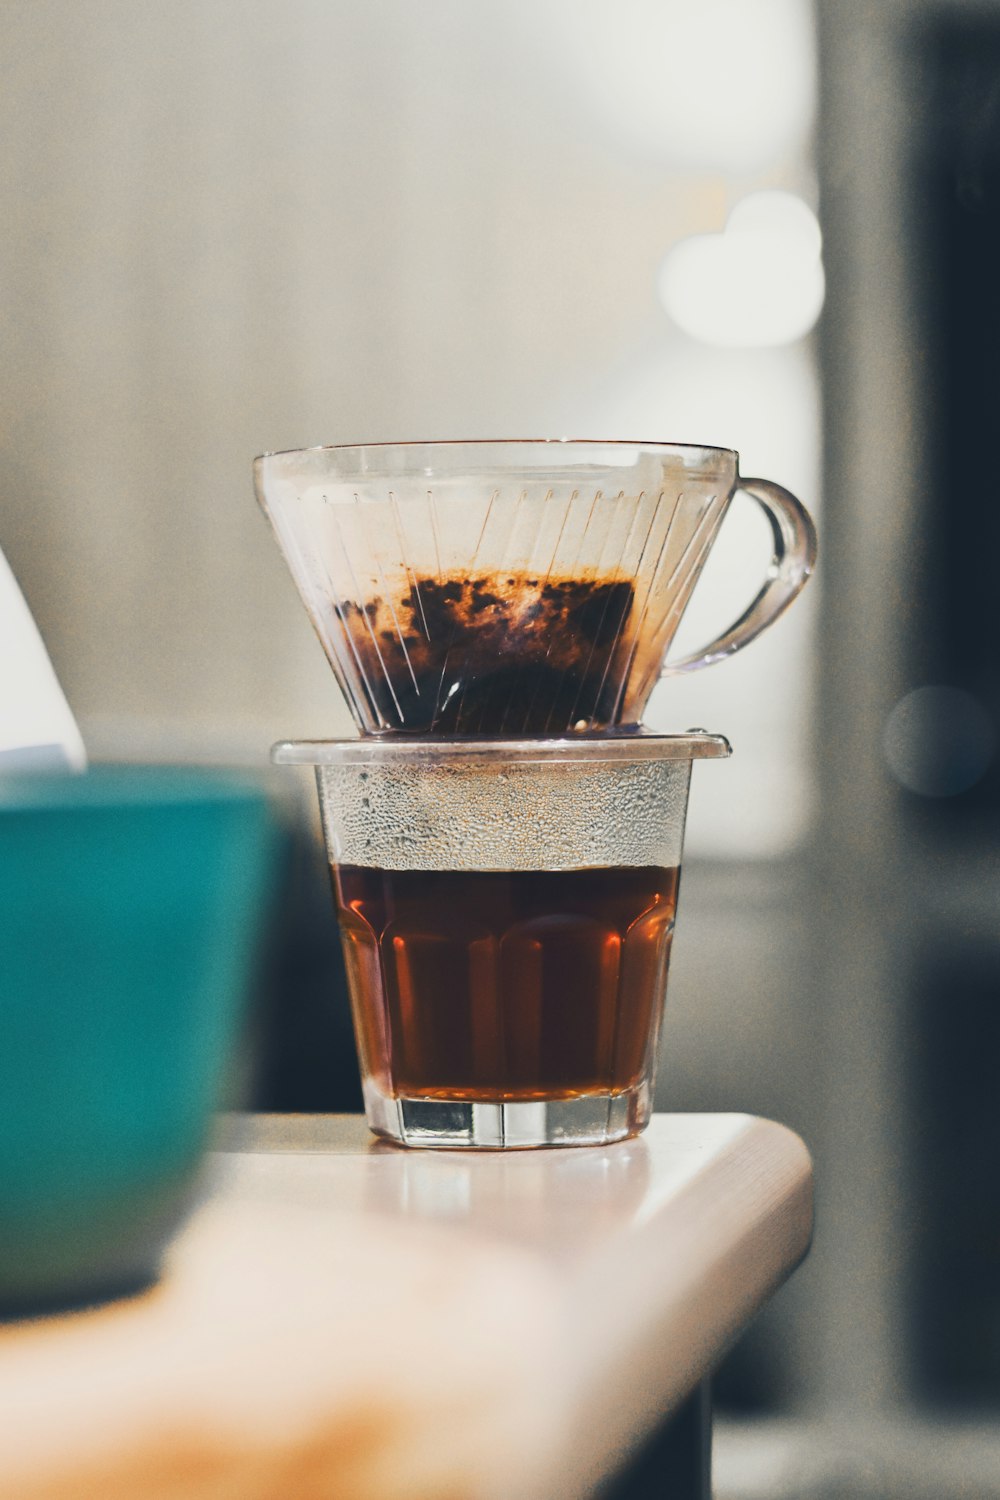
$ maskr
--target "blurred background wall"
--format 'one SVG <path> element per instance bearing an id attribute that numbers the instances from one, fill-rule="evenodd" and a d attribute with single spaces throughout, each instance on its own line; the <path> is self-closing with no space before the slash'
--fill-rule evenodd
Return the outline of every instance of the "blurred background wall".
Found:
<path id="1" fill-rule="evenodd" d="M 347 731 L 348 718 L 250 490 L 249 462 L 257 451 L 317 443 L 462 436 L 544 435 L 674 437 L 742 446 L 746 471 L 772 473 L 816 502 L 818 420 L 811 358 L 803 348 L 723 350 L 690 336 L 668 316 L 657 286 L 665 256 L 682 238 L 723 231 L 731 207 L 760 187 L 813 191 L 807 150 L 815 96 L 809 9 L 798 0 L 764 0 L 694 9 L 676 4 L 485 3 L 321 0 L 179 0 L 167 7 L 116 0 L 17 0 L 6 6 L 2 110 L 6 261 L 3 338 L 4 546 L 31 600 L 94 754 L 159 752 L 166 742 L 258 758 L 276 736 Z M 807 792 L 783 770 L 800 756 L 810 720 L 792 680 L 803 678 L 808 626 L 803 616 L 739 664 L 744 767 L 785 786 L 737 836 L 758 847 L 801 835 Z M 704 713 L 736 734 L 724 668 L 717 686 L 659 706 L 664 722 Z M 766 554 L 762 539 L 741 587 L 750 591 Z M 741 73 L 748 62 L 758 69 L 752 108 Z M 741 602 L 737 546 L 734 595 L 723 612 Z"/>
<path id="2" fill-rule="evenodd" d="M 720 1380 L 719 1496 L 998 1495 L 1000 1449 L 991 1435 L 1000 1387 L 1000 1210 L 991 1101 L 1000 1069 L 995 627 L 989 614 L 997 511 L 990 451 L 996 401 L 1000 36 L 997 7 L 949 0 L 589 0 L 170 0 L 5 0 L 0 80 L 3 275 L 0 287 L 0 541 L 34 609 L 93 756 L 240 762 L 262 768 L 274 739 L 351 732 L 346 711 L 250 489 L 250 459 L 265 448 L 412 438 L 559 435 L 712 441 L 740 449 L 742 468 L 792 487 L 820 520 L 822 574 L 790 614 L 746 655 L 656 692 L 648 719 L 661 731 L 700 724 L 731 736 L 735 759 L 696 773 L 658 1106 L 752 1111 L 786 1119 L 816 1151 L 820 1188 L 818 1243 L 810 1261 L 732 1357 Z M 309 785 L 296 783 L 288 816 L 300 828 L 268 977 L 256 1103 L 284 1109 L 353 1105 L 356 1081 Z M 677 647 L 691 649 L 740 610 L 766 561 L 767 538 L 749 506 L 734 508 Z"/>

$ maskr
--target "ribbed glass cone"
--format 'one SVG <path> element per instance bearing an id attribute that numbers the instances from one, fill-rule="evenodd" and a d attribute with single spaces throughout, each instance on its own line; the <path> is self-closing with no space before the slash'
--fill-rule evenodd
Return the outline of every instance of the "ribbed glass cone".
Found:
<path id="1" fill-rule="evenodd" d="M 362 731 L 460 735 L 539 735 L 638 722 L 737 483 L 735 457 L 729 450 L 662 445 L 527 442 L 306 450 L 257 460 L 257 490 L 317 632 Z"/>

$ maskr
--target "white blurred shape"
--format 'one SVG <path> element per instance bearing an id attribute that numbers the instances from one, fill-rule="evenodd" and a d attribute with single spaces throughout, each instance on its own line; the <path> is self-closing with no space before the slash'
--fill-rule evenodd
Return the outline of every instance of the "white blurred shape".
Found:
<path id="1" fill-rule="evenodd" d="M 572 59 L 591 105 L 612 137 L 641 157 L 653 155 L 683 169 L 738 174 L 764 170 L 808 137 L 816 97 L 812 8 L 807 0 L 696 0 L 577 0 L 549 11 L 560 18 L 559 53 Z"/>
<path id="2" fill-rule="evenodd" d="M 732 211 L 723 234 L 689 236 L 674 246 L 665 259 L 658 280 L 658 291 L 664 307 L 678 326 L 701 342 L 728 348 L 774 348 L 799 341 L 814 325 L 823 305 L 825 285 L 820 255 L 822 235 L 814 213 L 803 200 L 788 192 L 768 191 L 747 196 Z"/>
<path id="3" fill-rule="evenodd" d="M 80 731 L 54 671 L 38 628 L 4 555 L 0 551 L 0 641 L 4 642 L 0 659 L 0 774 L 29 772 L 80 771 L 86 770 L 86 753 Z"/>
<path id="4" fill-rule="evenodd" d="M 803 199 L 792 192 L 774 189 L 756 192 L 748 195 L 738 202 L 729 214 L 726 230 L 729 235 L 744 233 L 775 237 L 805 260 L 815 262 L 819 258 L 822 247 L 822 234 L 816 215 Z"/>
<path id="5" fill-rule="evenodd" d="M 957 795 L 971 788 L 983 777 L 993 760 L 997 745 L 996 725 L 981 703 L 971 693 L 949 686 L 926 685 L 907 694 L 897 703 L 886 722 L 883 738 L 884 757 L 895 779 L 905 788 L 925 797 L 945 797 Z"/>

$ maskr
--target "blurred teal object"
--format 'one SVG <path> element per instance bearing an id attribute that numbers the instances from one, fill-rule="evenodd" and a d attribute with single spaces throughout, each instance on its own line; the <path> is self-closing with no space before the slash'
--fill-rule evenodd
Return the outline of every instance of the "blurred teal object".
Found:
<path id="1" fill-rule="evenodd" d="M 0 1315 L 8 1317 L 89 1302 L 133 1290 L 155 1278 L 163 1249 L 187 1208 L 213 1111 L 221 1101 L 240 1028 L 271 882 L 277 831 L 266 796 L 251 777 L 205 770 L 117 767 L 76 775 L 0 778 Z"/>

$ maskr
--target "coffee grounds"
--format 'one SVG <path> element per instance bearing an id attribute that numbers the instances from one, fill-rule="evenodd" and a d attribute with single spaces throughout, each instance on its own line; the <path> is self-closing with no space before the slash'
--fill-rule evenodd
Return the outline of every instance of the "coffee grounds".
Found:
<path id="1" fill-rule="evenodd" d="M 350 602 L 338 611 L 353 648 L 347 655 L 361 664 L 377 714 L 388 728 L 441 734 L 532 735 L 610 726 L 616 721 L 631 644 L 627 628 L 635 593 L 630 580 L 540 579 L 523 575 L 489 575 L 468 579 L 422 577 L 413 581 L 409 590 L 396 599 L 374 598 L 365 605 Z"/>

